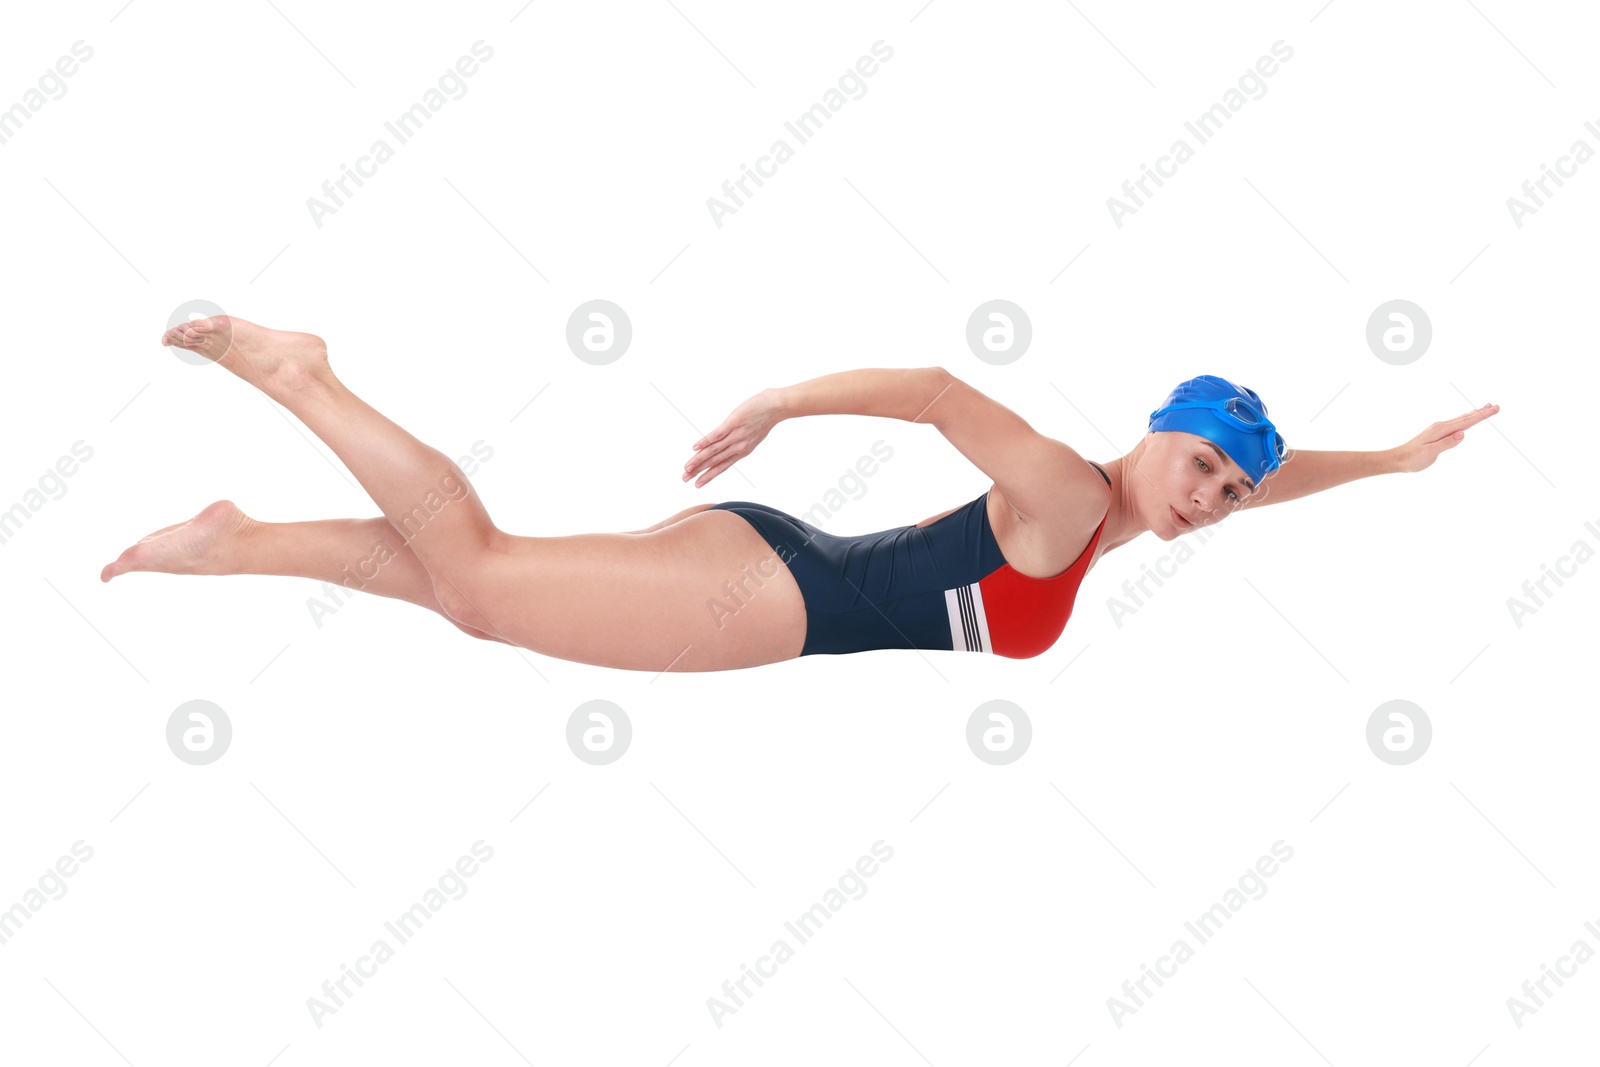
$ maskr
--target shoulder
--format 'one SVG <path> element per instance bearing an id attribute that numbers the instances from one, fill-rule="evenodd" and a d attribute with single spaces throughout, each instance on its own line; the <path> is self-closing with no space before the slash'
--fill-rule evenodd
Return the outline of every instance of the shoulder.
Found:
<path id="1" fill-rule="evenodd" d="M 1091 533 L 1109 506 L 1111 495 L 1109 479 L 1098 465 L 1091 462 L 1065 443 L 1043 437 L 1036 468 L 1030 472 L 1031 489 L 1029 509 L 1015 509 L 1024 524 L 1052 530 L 1074 531 L 1086 522 Z"/>
<path id="2" fill-rule="evenodd" d="M 1043 435 L 1017 413 L 945 371 L 945 384 L 935 401 L 926 407 L 927 418 L 967 459 L 993 481 L 1009 504 L 1028 519 L 1053 524 L 1083 508 L 1083 493 L 1092 492 L 1099 477 L 1083 457 L 1067 444 Z"/>
<path id="3" fill-rule="evenodd" d="M 1016 570 L 1033 577 L 1049 578 L 1069 568 L 1084 552 L 1111 504 L 1111 488 L 1099 468 L 1062 443 L 1062 451 L 1048 471 L 1039 472 L 1048 489 L 1036 496 L 1033 511 L 1025 515 L 1008 500 L 998 486 L 991 489 L 990 520 L 996 538 L 1006 559 Z"/>

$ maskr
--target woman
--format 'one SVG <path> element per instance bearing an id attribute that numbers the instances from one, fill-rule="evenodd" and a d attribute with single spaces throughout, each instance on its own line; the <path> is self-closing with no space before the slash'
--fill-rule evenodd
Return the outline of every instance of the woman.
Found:
<path id="1" fill-rule="evenodd" d="M 294 575 L 408 601 L 438 612 L 467 634 L 578 662 L 650 672 L 739 669 L 793 658 L 891 647 L 981 651 L 1016 657 L 1038 655 L 1060 636 L 1083 576 L 1105 554 L 1149 530 L 1167 541 L 1249 505 L 1290 500 L 1368 475 L 1425 469 L 1469 427 L 1499 410 L 1494 404 L 1431 427 L 1404 445 L 1378 453 L 1287 451 L 1255 393 L 1207 375 L 1175 388 L 1131 453 L 1102 464 L 1092 463 L 941 368 L 853 370 L 759 393 L 694 446 L 682 478 L 702 487 L 755 448 L 781 419 L 818 414 L 870 415 L 932 424 L 994 484 L 983 496 L 914 525 L 852 537 L 837 536 L 764 505 L 743 501 L 695 505 L 643 531 L 523 538 L 498 529 L 456 465 L 357 398 L 334 376 L 323 340 L 219 315 L 171 328 L 161 342 L 204 354 L 287 408 L 334 450 L 384 512 L 381 518 L 263 524 L 225 499 L 136 543 L 102 571 L 103 582 L 125 572 Z M 360 558 L 379 561 L 375 575 L 352 576 L 349 565 Z"/>

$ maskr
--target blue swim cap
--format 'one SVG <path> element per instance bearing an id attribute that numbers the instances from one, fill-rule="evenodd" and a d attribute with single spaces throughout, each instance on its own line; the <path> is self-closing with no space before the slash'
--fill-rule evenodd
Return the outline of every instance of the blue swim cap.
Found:
<path id="1" fill-rule="evenodd" d="M 1181 383 L 1170 392 L 1161 408 L 1151 413 L 1148 430 L 1188 432 L 1211 441 L 1239 466 L 1248 477 L 1258 485 L 1265 476 L 1280 467 L 1286 448 L 1282 436 L 1268 419 L 1266 407 L 1255 392 L 1217 376 L 1201 375 Z"/>

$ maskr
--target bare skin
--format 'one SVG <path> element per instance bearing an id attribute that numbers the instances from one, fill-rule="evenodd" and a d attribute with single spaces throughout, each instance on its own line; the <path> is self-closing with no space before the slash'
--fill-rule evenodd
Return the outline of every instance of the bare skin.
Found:
<path id="1" fill-rule="evenodd" d="M 391 547 L 364 590 L 428 606 L 465 628 L 542 654 L 603 666 L 651 672 L 737 669 L 796 657 L 803 643 L 805 626 L 800 590 L 764 539 L 740 516 L 701 505 L 643 532 L 520 537 L 497 529 L 467 479 L 447 456 L 419 441 L 359 399 L 332 373 L 322 338 L 264 328 L 237 318 L 217 317 L 175 327 L 161 341 L 201 353 L 290 410 L 338 455 L 383 512 L 384 531 L 372 520 L 331 520 L 319 523 L 259 524 L 227 501 L 217 501 L 192 519 L 158 531 L 131 547 L 101 573 L 104 581 L 131 570 L 200 574 L 289 574 L 336 582 L 344 568 L 370 556 L 380 540 Z M 718 618 L 708 605 L 732 585 L 747 591 L 736 613 Z"/>
<path id="2" fill-rule="evenodd" d="M 1277 472 L 1253 486 L 1240 467 L 1213 445 L 1197 435 L 1181 432 L 1148 432 L 1128 454 L 1103 464 L 1112 480 L 1110 507 L 1096 557 L 1129 542 L 1144 532 L 1153 532 L 1161 541 L 1169 541 L 1205 526 L 1212 526 L 1236 512 L 1271 500 Z M 1414 473 L 1426 469 L 1443 452 L 1461 443 L 1467 429 L 1499 412 L 1499 405 L 1487 404 L 1478 409 L 1432 425 L 1404 444 L 1375 454 L 1379 466 L 1365 473 Z M 1292 451 L 1284 464 L 1295 462 Z"/>
<path id="3" fill-rule="evenodd" d="M 698 504 L 642 531 L 547 537 L 521 537 L 497 529 L 467 479 L 447 456 L 419 441 L 356 397 L 330 370 L 325 343 L 314 335 L 271 330 L 236 318 L 216 317 L 169 329 L 161 343 L 200 352 L 290 410 L 340 457 L 384 513 L 380 517 L 271 524 L 251 518 L 229 500 L 216 501 L 189 520 L 158 530 L 131 546 L 101 572 L 103 582 L 130 571 L 209 575 L 250 574 L 300 576 L 413 603 L 439 613 L 467 634 L 578 662 L 646 672 L 731 670 L 798 657 L 806 635 L 804 604 L 797 583 L 762 536 L 740 515 Z M 1043 579 L 1060 573 L 1081 556 L 1102 516 L 1107 523 L 1090 568 L 1106 553 L 1149 530 L 1165 541 L 1187 531 L 1170 517 L 1169 506 L 1207 526 L 1248 502 L 1236 498 L 1242 474 L 1233 463 L 1195 461 L 1194 435 L 1153 432 L 1124 457 L 1104 463 L 1111 485 L 1085 464 L 1082 491 L 1099 504 L 1084 529 L 1042 531 L 1024 521 L 994 485 L 988 501 L 990 523 L 1005 559 L 1019 572 Z M 1443 445 L 1418 438 L 1402 469 L 1421 469 Z M 917 523 L 925 527 L 953 508 Z"/>
<path id="4" fill-rule="evenodd" d="M 436 612 L 465 633 L 483 639 L 505 643 L 503 638 L 451 618 L 439 604 L 428 570 L 383 517 L 290 523 L 263 523 L 248 516 L 230 500 L 219 500 L 189 520 L 161 529 L 141 539 L 101 571 L 102 582 L 130 571 L 204 575 L 261 574 L 306 577 L 416 604 Z M 382 543 L 392 555 L 369 580 L 352 571 Z"/>

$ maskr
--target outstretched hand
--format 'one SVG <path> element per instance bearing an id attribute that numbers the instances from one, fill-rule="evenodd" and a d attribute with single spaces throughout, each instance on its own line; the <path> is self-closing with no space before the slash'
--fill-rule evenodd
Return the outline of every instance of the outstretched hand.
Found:
<path id="1" fill-rule="evenodd" d="M 1398 471 L 1415 473 L 1428 468 L 1440 453 L 1460 443 L 1466 429 L 1499 412 L 1499 405 L 1487 404 L 1480 408 L 1450 420 L 1434 423 L 1411 440 L 1393 449 Z"/>
<path id="2" fill-rule="evenodd" d="M 697 473 L 701 474 L 695 488 L 703 486 L 738 460 L 750 454 L 782 418 L 771 390 L 764 390 L 738 406 L 718 427 L 691 445 L 696 452 L 685 465 L 682 480 L 686 481 Z"/>

